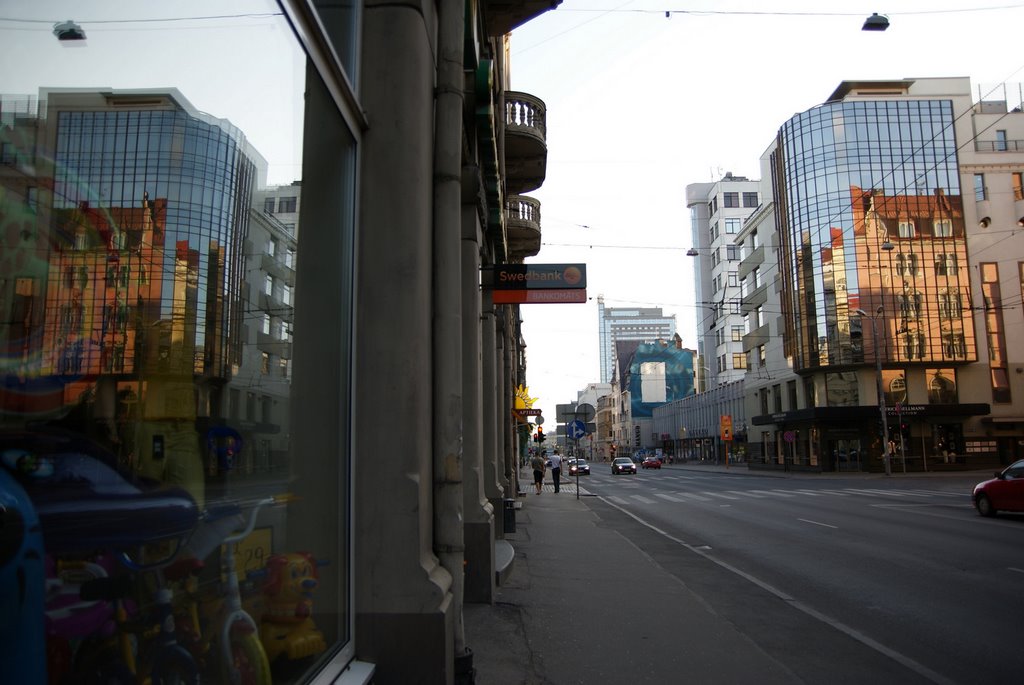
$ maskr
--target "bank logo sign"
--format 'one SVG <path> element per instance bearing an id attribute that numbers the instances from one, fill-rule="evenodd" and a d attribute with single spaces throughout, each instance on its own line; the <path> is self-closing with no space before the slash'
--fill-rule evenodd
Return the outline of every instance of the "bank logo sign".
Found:
<path id="1" fill-rule="evenodd" d="M 493 303 L 498 304 L 551 303 L 586 303 L 586 264 L 504 264 L 482 269 L 482 284 L 484 289 L 492 291 Z"/>

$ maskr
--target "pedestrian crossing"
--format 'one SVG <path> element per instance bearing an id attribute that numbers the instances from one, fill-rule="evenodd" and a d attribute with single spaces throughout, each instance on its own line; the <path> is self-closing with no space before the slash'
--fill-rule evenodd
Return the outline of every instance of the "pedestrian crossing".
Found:
<path id="1" fill-rule="evenodd" d="M 652 489 L 649 483 L 622 482 L 616 481 L 611 482 L 589 481 L 585 487 L 582 483 L 580 489 L 581 494 L 599 495 L 618 505 L 636 504 L 654 505 L 668 502 L 698 504 L 737 502 L 758 500 L 793 501 L 808 499 L 823 501 L 831 499 L 868 498 L 888 501 L 925 502 L 940 504 L 970 504 L 970 493 L 914 488 L 837 488 L 819 489 L 805 488 L 791 489 L 709 490 Z"/>

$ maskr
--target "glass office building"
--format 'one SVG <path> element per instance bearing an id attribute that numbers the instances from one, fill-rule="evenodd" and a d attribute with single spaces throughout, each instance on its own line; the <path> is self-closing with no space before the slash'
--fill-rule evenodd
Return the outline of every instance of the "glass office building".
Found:
<path id="1" fill-rule="evenodd" d="M 948 99 L 830 102 L 790 119 L 780 130 L 776 168 L 784 257 L 781 262 L 784 268 L 793 357 L 797 369 L 835 369 L 875 362 L 879 356 L 884 364 L 961 363 L 975 360 L 973 330 L 970 319 L 966 243 L 951 103 Z M 878 325 L 879 346 L 874 347 L 872 325 Z"/>

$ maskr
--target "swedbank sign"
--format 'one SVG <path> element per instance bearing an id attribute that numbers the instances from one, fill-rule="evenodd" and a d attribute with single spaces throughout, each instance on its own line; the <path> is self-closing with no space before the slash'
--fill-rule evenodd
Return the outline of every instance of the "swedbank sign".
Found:
<path id="1" fill-rule="evenodd" d="M 482 285 L 484 289 L 492 291 L 493 303 L 498 304 L 557 303 L 586 303 L 586 264 L 505 264 L 482 269 Z"/>

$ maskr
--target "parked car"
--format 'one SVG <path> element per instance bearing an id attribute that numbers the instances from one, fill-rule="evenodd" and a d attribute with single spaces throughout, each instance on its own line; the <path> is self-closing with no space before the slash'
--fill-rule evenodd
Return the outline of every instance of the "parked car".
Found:
<path id="1" fill-rule="evenodd" d="M 661 461 L 658 457 L 654 456 L 645 457 L 641 464 L 641 468 L 647 469 L 651 468 L 660 469 L 662 465 Z"/>
<path id="2" fill-rule="evenodd" d="M 590 467 L 587 461 L 582 458 L 578 458 L 569 460 L 569 464 L 568 471 L 569 475 L 590 475 Z"/>
<path id="3" fill-rule="evenodd" d="M 611 464 L 611 471 L 613 475 L 626 474 L 624 473 L 636 474 L 637 470 L 636 466 L 630 458 L 626 457 L 616 457 Z"/>
<path id="4" fill-rule="evenodd" d="M 980 483 L 975 486 L 973 492 L 973 501 L 978 512 L 983 516 L 994 516 L 998 511 L 1019 512 L 1024 512 L 1024 459 L 1015 462 L 1000 472 L 995 473 L 995 478 Z"/>

